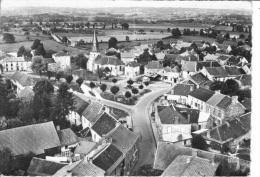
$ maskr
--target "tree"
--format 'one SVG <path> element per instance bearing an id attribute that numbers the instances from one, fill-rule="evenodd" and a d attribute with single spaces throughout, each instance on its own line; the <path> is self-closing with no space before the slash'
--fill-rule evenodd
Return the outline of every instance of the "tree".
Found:
<path id="1" fill-rule="evenodd" d="M 149 86 L 149 82 L 144 82 L 145 86 L 148 87 Z"/>
<path id="2" fill-rule="evenodd" d="M 136 88 L 134 88 L 131 90 L 134 95 L 138 94 L 139 92 L 140 91 Z"/>
<path id="3" fill-rule="evenodd" d="M 158 170 L 153 168 L 151 164 L 146 164 L 148 165 L 144 165 L 139 168 L 134 174 L 136 176 L 160 176 L 163 172 L 164 171 Z"/>
<path id="4" fill-rule="evenodd" d="M 3 36 L 3 41 L 5 41 L 7 43 L 14 43 L 15 42 L 15 38 L 13 34 L 8 33 L 4 33 Z"/>
<path id="5" fill-rule="evenodd" d="M 29 99 L 30 100 L 24 99 L 21 101 L 19 112 L 18 110 L 18 118 L 27 125 L 32 124 L 30 123 L 34 121 L 35 112 L 33 108 L 33 101 Z"/>
<path id="6" fill-rule="evenodd" d="M 68 39 L 65 35 L 62 39 L 62 42 L 63 44 L 68 42 Z"/>
<path id="7" fill-rule="evenodd" d="M 239 35 L 240 40 L 241 39 L 244 39 L 245 37 L 245 35 L 243 33 Z"/>
<path id="8" fill-rule="evenodd" d="M 130 99 L 132 95 L 129 91 L 126 91 L 125 94 L 125 96 L 129 102 L 129 97 Z"/>
<path id="9" fill-rule="evenodd" d="M 204 34 L 203 29 L 200 29 L 200 36 L 204 36 Z"/>
<path id="10" fill-rule="evenodd" d="M 78 78 L 76 81 L 79 86 L 80 88 L 81 86 L 82 85 L 84 80 L 82 78 Z"/>
<path id="11" fill-rule="evenodd" d="M 47 68 L 45 63 L 44 63 L 42 58 L 40 57 L 35 57 L 33 60 L 33 61 L 30 67 L 31 67 L 31 69 L 40 75 L 41 78 L 42 71 L 45 71 L 46 69 Z"/>
<path id="12" fill-rule="evenodd" d="M 221 89 L 224 83 L 225 82 L 219 81 L 214 81 L 210 86 L 210 90 L 214 91 L 219 90 Z"/>
<path id="13" fill-rule="evenodd" d="M 152 61 L 152 54 L 151 56 L 148 50 L 149 49 L 145 49 L 143 53 L 143 54 L 140 55 L 139 58 L 138 62 L 145 63 L 149 63 L 147 62 Z"/>
<path id="14" fill-rule="evenodd" d="M 119 91 L 119 87 L 115 86 L 114 86 L 110 88 L 111 93 L 115 94 L 114 95 L 114 100 L 116 95 Z"/>
<path id="15" fill-rule="evenodd" d="M 14 155 L 11 150 L 7 147 L 1 147 L 0 150 L 0 176 L 1 174 L 4 175 L 12 175 L 13 165 L 13 158 L 12 158 Z"/>
<path id="16" fill-rule="evenodd" d="M 227 95 L 232 96 L 236 95 L 236 94 L 239 89 L 239 85 L 237 81 L 233 79 L 227 79 L 223 85 L 221 89 L 221 93 Z"/>
<path id="17" fill-rule="evenodd" d="M 239 90 L 237 91 L 238 101 L 241 102 L 245 99 L 243 98 L 251 98 L 251 90 L 249 89 L 242 89 L 244 90 Z"/>
<path id="18" fill-rule="evenodd" d="M 191 33 L 189 27 L 187 30 L 187 35 L 190 35 Z"/>
<path id="19" fill-rule="evenodd" d="M 45 57 L 46 53 L 45 49 L 44 48 L 43 44 L 42 44 L 40 45 L 39 45 L 35 52 L 36 57 L 37 56 L 41 56 Z"/>
<path id="20" fill-rule="evenodd" d="M 153 31 L 155 30 L 150 30 L 151 33 L 155 32 Z"/>
<path id="21" fill-rule="evenodd" d="M 118 41 L 115 37 L 111 37 L 108 42 L 108 49 L 111 48 L 116 48 L 117 50 L 117 45 Z"/>
<path id="22" fill-rule="evenodd" d="M 104 95 L 105 90 L 106 92 L 107 86 L 106 84 L 101 84 L 100 87 L 100 88 L 102 91 Z"/>
<path id="23" fill-rule="evenodd" d="M 115 85 L 116 84 L 118 80 L 115 78 L 113 78 L 112 81 L 114 84 Z"/>
<path id="24" fill-rule="evenodd" d="M 226 33 L 224 37 L 227 39 L 230 39 L 230 34 L 228 33 Z"/>
<path id="25" fill-rule="evenodd" d="M 52 76 L 52 72 L 51 71 L 47 71 L 47 73 L 46 73 L 49 80 L 50 80 L 50 79 Z"/>
<path id="26" fill-rule="evenodd" d="M 29 36 L 30 34 L 29 30 L 28 32 L 27 30 L 24 34 L 24 35 Z"/>
<path id="27" fill-rule="evenodd" d="M 125 29 L 128 30 L 129 26 L 129 24 L 128 23 L 124 23 L 120 25 L 123 26 L 121 27 Z"/>
<path id="28" fill-rule="evenodd" d="M 145 31 L 141 29 L 137 32 L 140 32 L 141 34 Z"/>
<path id="29" fill-rule="evenodd" d="M 141 90 L 145 87 L 143 85 L 139 85 L 139 89 Z"/>
<path id="30" fill-rule="evenodd" d="M 90 87 L 92 92 L 93 87 L 94 89 L 95 87 L 96 86 L 94 82 L 90 82 Z"/>
<path id="31" fill-rule="evenodd" d="M 67 83 L 70 84 L 73 79 L 73 76 L 71 75 L 67 75 L 66 78 L 65 78 Z"/>
<path id="32" fill-rule="evenodd" d="M 180 37 L 181 35 L 181 34 L 178 28 L 174 29 L 172 29 L 172 36 L 175 37 Z"/>
<path id="33" fill-rule="evenodd" d="M 167 28 L 167 32 L 170 32 L 170 28 Z"/>
<path id="34" fill-rule="evenodd" d="M 97 74 L 99 78 L 100 82 L 101 85 L 101 81 L 102 77 L 106 76 L 105 75 L 105 73 L 104 69 L 100 68 L 99 67 L 96 71 Z"/>
<path id="35" fill-rule="evenodd" d="M 134 82 L 133 80 L 129 79 L 127 82 L 128 85 L 132 86 Z"/>
<path id="36" fill-rule="evenodd" d="M 39 39 L 35 39 L 32 46 L 31 47 L 32 50 L 36 50 L 41 44 L 40 40 Z"/>
<path id="37" fill-rule="evenodd" d="M 26 50 L 24 46 L 21 46 L 18 51 L 17 56 L 19 57 L 23 56 Z"/>
<path id="38" fill-rule="evenodd" d="M 224 39 L 220 33 L 218 36 L 217 34 L 216 41 L 220 44 L 222 44 L 224 41 Z"/>
<path id="39" fill-rule="evenodd" d="M 130 40 L 129 36 L 126 36 L 126 42 L 130 42 Z"/>
<path id="40" fill-rule="evenodd" d="M 201 135 L 197 135 L 193 137 L 191 141 L 192 148 L 194 148 L 202 150 L 207 151 L 208 146 L 206 142 L 202 136 Z"/>
<path id="41" fill-rule="evenodd" d="M 89 28 L 90 24 L 88 21 L 85 25 Z"/>
<path id="42" fill-rule="evenodd" d="M 36 95 L 40 95 L 45 93 L 49 95 L 52 94 L 53 94 L 54 90 L 54 88 L 52 84 L 47 80 L 42 80 L 37 82 L 36 81 L 35 87 L 34 85 L 33 90 Z"/>
<path id="43" fill-rule="evenodd" d="M 55 78 L 59 83 L 61 77 L 61 73 L 57 72 Z"/>
<path id="44" fill-rule="evenodd" d="M 54 53 L 58 53 L 56 51 L 49 49 L 51 50 L 46 50 L 45 58 L 52 58 L 52 56 Z"/>
<path id="45" fill-rule="evenodd" d="M 58 91 L 57 91 L 58 93 L 54 101 L 54 105 L 53 109 L 52 116 L 53 119 L 66 120 L 66 116 L 70 113 L 69 112 L 74 110 L 76 108 L 72 105 L 74 105 L 73 95 L 72 93 L 68 91 L 70 89 L 68 85 L 66 83 L 62 83 L 59 87 Z"/>

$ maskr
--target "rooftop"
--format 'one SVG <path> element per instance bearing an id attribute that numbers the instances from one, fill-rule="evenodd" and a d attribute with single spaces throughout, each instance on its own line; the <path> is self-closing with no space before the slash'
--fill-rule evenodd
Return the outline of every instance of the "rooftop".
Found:
<path id="1" fill-rule="evenodd" d="M 85 161 L 87 160 L 82 160 L 78 165 L 73 168 L 72 173 L 73 176 L 104 176 L 105 172 L 105 171 L 101 169 L 92 163 L 90 162 Z"/>
<path id="2" fill-rule="evenodd" d="M 210 90 L 203 88 L 202 89 L 201 87 L 189 93 L 189 95 L 200 100 L 204 102 L 208 101 L 214 94 L 214 92 Z"/>
<path id="3" fill-rule="evenodd" d="M 76 154 L 82 154 L 87 155 L 96 144 L 95 142 L 85 141 L 80 141 L 79 144 L 79 146 L 77 146 L 74 152 Z"/>
<path id="4" fill-rule="evenodd" d="M 32 89 L 27 86 L 27 87 L 24 88 L 26 89 L 21 90 L 21 92 L 17 95 L 21 98 L 27 98 L 35 96 L 34 95 L 34 93 Z"/>
<path id="5" fill-rule="evenodd" d="M 69 128 L 61 130 L 59 130 L 57 132 L 62 146 L 70 145 L 75 144 L 78 142 L 78 139 L 75 133 Z"/>
<path id="6" fill-rule="evenodd" d="M 95 102 L 91 102 L 91 104 L 82 112 L 82 116 L 89 121 L 89 122 L 94 123 L 98 120 L 99 117 L 102 112 L 101 110 L 102 110 L 103 105 L 100 103 L 96 101 Z"/>
<path id="7" fill-rule="evenodd" d="M 162 64 L 158 61 L 152 61 L 148 63 L 145 67 L 148 69 L 163 69 L 164 68 Z"/>
<path id="8" fill-rule="evenodd" d="M 197 84 L 200 84 L 205 82 L 209 79 L 201 73 L 200 72 L 195 74 L 194 74 L 189 77 L 193 80 L 191 81 L 193 81 Z"/>
<path id="9" fill-rule="evenodd" d="M 70 56 L 68 54 L 62 51 L 60 51 L 54 54 L 55 57 Z"/>
<path id="10" fill-rule="evenodd" d="M 113 56 L 107 56 L 103 55 L 103 56 L 96 58 L 95 63 L 95 64 L 106 65 L 113 65 L 117 66 L 120 65 L 124 65 L 123 61 L 119 60 L 117 57 Z"/>

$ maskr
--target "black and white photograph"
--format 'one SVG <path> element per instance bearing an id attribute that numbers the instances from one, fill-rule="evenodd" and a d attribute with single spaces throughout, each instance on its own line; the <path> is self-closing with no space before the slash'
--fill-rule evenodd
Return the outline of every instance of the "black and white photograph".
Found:
<path id="1" fill-rule="evenodd" d="M 259 35 L 260 3 L 249 1 L 149 1 L 63 0 L 0 0 L 0 176 L 222 176 L 259 176 L 259 164 L 259 102 L 259 70 Z"/>

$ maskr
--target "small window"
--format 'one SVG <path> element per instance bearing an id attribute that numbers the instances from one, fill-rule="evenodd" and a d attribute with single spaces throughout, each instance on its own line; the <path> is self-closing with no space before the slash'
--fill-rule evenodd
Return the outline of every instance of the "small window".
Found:
<path id="1" fill-rule="evenodd" d="M 201 110 L 203 110 L 203 105 L 201 105 Z"/>
<path id="2" fill-rule="evenodd" d="M 197 107 L 197 103 L 195 103 L 195 107 Z"/>

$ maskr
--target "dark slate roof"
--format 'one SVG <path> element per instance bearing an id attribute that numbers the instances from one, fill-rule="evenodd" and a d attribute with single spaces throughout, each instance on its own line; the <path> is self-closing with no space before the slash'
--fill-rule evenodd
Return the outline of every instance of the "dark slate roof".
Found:
<path id="1" fill-rule="evenodd" d="M 179 112 L 178 112 L 174 106 L 169 106 L 167 107 L 161 111 L 159 113 L 159 117 L 161 121 L 162 124 L 190 124 L 190 122 L 188 122 L 186 118 Z"/>
<path id="2" fill-rule="evenodd" d="M 109 170 L 118 160 L 120 160 L 123 155 L 123 154 L 115 145 L 111 144 L 105 149 L 105 150 L 94 159 L 93 160 L 93 164 L 105 171 Z"/>
<path id="3" fill-rule="evenodd" d="M 193 123 L 198 123 L 199 116 L 200 112 L 200 110 L 196 109 L 187 108 L 175 107 L 176 110 L 185 117 L 188 122 Z"/>
<path id="4" fill-rule="evenodd" d="M 221 65 L 216 61 L 205 61 L 201 62 L 197 62 L 197 66 L 196 67 L 197 71 L 198 71 L 202 69 L 204 68 L 202 67 L 220 67 Z"/>
<path id="5" fill-rule="evenodd" d="M 73 95 L 74 103 L 74 107 L 75 107 L 74 111 L 78 113 L 80 115 L 82 115 L 83 112 L 91 103 L 84 100 L 78 96 L 77 95 Z"/>
<path id="6" fill-rule="evenodd" d="M 102 135 L 106 135 L 107 134 L 116 127 L 117 121 L 112 117 L 105 112 L 101 115 L 101 116 L 91 128 L 93 130 L 100 136 L 102 137 Z"/>
<path id="7" fill-rule="evenodd" d="M 198 157 L 193 156 L 179 155 L 174 160 L 167 168 L 163 173 L 162 176 L 198 176 L 203 175 L 210 176 L 214 176 L 217 169 L 219 165 L 219 163 L 216 163 L 212 164 L 210 160 Z M 187 161 L 188 159 L 188 163 Z"/>
<path id="8" fill-rule="evenodd" d="M 247 98 L 245 97 L 243 101 L 240 103 L 247 109 L 245 110 L 251 111 L 251 98 Z"/>
<path id="9" fill-rule="evenodd" d="M 240 62 L 241 57 L 239 56 L 231 56 L 229 59 L 228 57 L 227 64 L 234 65 L 235 66 L 239 64 Z"/>
<path id="10" fill-rule="evenodd" d="M 141 65 L 135 61 L 133 61 L 128 63 L 127 62 L 127 66 L 134 67 L 139 67 Z"/>
<path id="11" fill-rule="evenodd" d="M 103 106 L 103 105 L 98 102 L 91 102 L 91 104 L 82 112 L 82 116 L 92 123 L 95 123 L 96 121 L 99 117 L 102 112 L 101 110 Z"/>
<path id="12" fill-rule="evenodd" d="M 191 61 L 185 61 L 182 66 L 182 69 L 183 71 L 196 72 L 196 68 L 197 62 Z"/>
<path id="13" fill-rule="evenodd" d="M 233 75 L 231 76 L 237 75 L 241 75 L 242 73 L 235 67 L 214 67 L 216 68 L 212 67 L 205 67 L 205 68 L 208 72 L 210 75 L 215 76 L 224 76 L 222 77 Z"/>
<path id="14" fill-rule="evenodd" d="M 216 106 L 220 101 L 226 97 L 226 96 L 220 93 L 216 92 L 209 100 L 208 99 L 206 103 L 212 106 Z"/>
<path id="15" fill-rule="evenodd" d="M 43 58 L 43 61 L 49 64 L 52 63 L 56 63 L 54 59 L 52 58 Z"/>
<path id="16" fill-rule="evenodd" d="M 173 89 L 171 90 L 173 91 L 170 91 L 166 94 L 170 94 L 177 95 L 186 96 L 190 93 L 193 88 L 193 85 L 189 84 L 179 84 L 175 85 Z"/>
<path id="17" fill-rule="evenodd" d="M 29 152 L 31 152 L 37 155 L 39 154 L 43 154 L 44 150 L 52 148 L 61 146 L 61 144 L 58 135 L 54 126 L 53 122 L 49 122 L 45 123 L 37 124 L 26 126 L 0 131 L 0 143 L 1 141 L 0 147 L 9 147 L 12 151 L 14 155 L 20 155 L 25 154 Z"/>
<path id="18" fill-rule="evenodd" d="M 18 95 L 18 96 L 22 98 L 27 98 L 35 96 L 34 95 L 34 94 L 33 90 L 28 87 L 27 87 L 21 91 Z"/>
<path id="19" fill-rule="evenodd" d="M 246 74 L 239 76 L 234 79 L 236 79 L 240 81 L 243 86 L 251 86 L 252 84 L 252 75 L 250 74 Z"/>
<path id="20" fill-rule="evenodd" d="M 201 73 L 197 73 L 190 76 L 190 77 L 192 80 L 193 81 L 197 84 L 200 84 L 207 81 L 209 79 Z"/>
<path id="21" fill-rule="evenodd" d="M 241 73 L 238 69 L 237 67 L 225 67 L 226 71 L 230 74 L 228 75 L 241 75 Z"/>
<path id="22" fill-rule="evenodd" d="M 164 68 L 162 64 L 158 61 L 152 61 L 150 62 L 146 65 L 144 66 L 148 69 L 163 69 Z"/>
<path id="23" fill-rule="evenodd" d="M 104 55 L 99 58 L 96 58 L 95 63 L 95 64 L 106 65 L 113 65 L 117 66 L 120 65 L 124 65 L 123 61 L 119 60 L 117 57 L 113 56 L 106 56 Z"/>
<path id="24" fill-rule="evenodd" d="M 74 176 L 104 176 L 105 173 L 106 172 L 95 165 L 91 163 L 84 160 L 82 160 L 74 169 L 73 167 L 72 174 Z"/>
<path id="25" fill-rule="evenodd" d="M 202 101 L 205 102 L 211 98 L 214 94 L 214 92 L 210 90 L 203 88 L 199 88 L 189 93 L 189 95 Z"/>
<path id="26" fill-rule="evenodd" d="M 210 88 L 210 85 L 214 82 L 210 80 L 207 80 L 207 81 L 200 84 L 199 83 L 200 86 L 205 88 L 208 89 Z"/>
<path id="27" fill-rule="evenodd" d="M 228 96 L 225 96 L 216 106 L 222 109 L 226 109 L 231 103 L 232 102 L 232 98 Z"/>
<path id="28" fill-rule="evenodd" d="M 30 165 L 28 169 L 27 170 L 28 175 L 33 176 L 51 176 L 53 175 L 59 170 L 63 167 L 67 165 L 68 164 L 56 163 L 58 162 L 49 161 L 47 160 L 34 157 L 33 157 L 30 163 Z"/>
<path id="29" fill-rule="evenodd" d="M 138 139 L 139 136 L 122 125 L 120 124 L 117 128 L 106 136 L 108 139 L 111 138 L 112 138 L 112 144 L 118 148 L 122 153 L 127 154 L 136 143 Z"/>
<path id="30" fill-rule="evenodd" d="M 75 144 L 78 142 L 78 138 L 74 132 L 69 128 L 65 129 L 57 131 L 62 147 L 63 146 Z"/>

